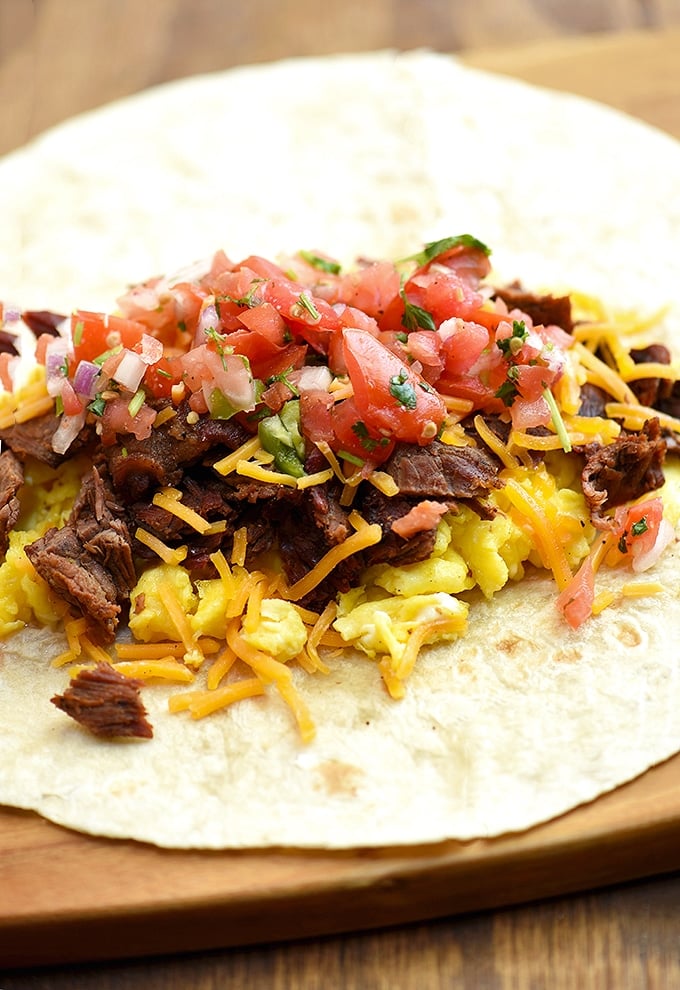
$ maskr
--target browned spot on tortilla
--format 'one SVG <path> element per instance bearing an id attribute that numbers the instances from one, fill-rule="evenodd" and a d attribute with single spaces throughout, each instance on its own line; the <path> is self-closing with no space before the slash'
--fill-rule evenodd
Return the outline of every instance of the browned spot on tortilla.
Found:
<path id="1" fill-rule="evenodd" d="M 511 656 L 515 653 L 518 646 L 523 642 L 523 638 L 510 634 L 499 640 L 497 644 L 497 649 Z"/>
<path id="2" fill-rule="evenodd" d="M 635 626 L 630 623 L 621 623 L 616 631 L 616 637 L 625 647 L 635 647 L 641 645 L 642 639 L 639 631 Z"/>
<path id="3" fill-rule="evenodd" d="M 580 661 L 583 655 L 580 649 L 574 646 L 569 647 L 562 647 L 555 655 L 555 660 L 559 662 L 572 663 Z"/>
<path id="4" fill-rule="evenodd" d="M 330 760 L 317 767 L 323 781 L 324 786 L 329 796 L 355 796 L 361 772 L 357 767 L 338 760 Z"/>

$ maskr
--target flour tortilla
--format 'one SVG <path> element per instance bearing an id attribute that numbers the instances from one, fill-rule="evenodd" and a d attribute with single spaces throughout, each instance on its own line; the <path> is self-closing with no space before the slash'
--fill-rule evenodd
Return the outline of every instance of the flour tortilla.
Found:
<path id="1" fill-rule="evenodd" d="M 28 308 L 109 308 L 124 284 L 169 271 L 222 246 L 235 260 L 251 252 L 273 256 L 307 246 L 342 257 L 404 257 L 429 240 L 466 230 L 491 245 L 498 278 L 521 277 L 529 286 L 578 287 L 617 305 L 636 305 L 647 312 L 669 302 L 665 337 L 678 340 L 677 260 L 680 255 L 680 145 L 657 131 L 603 107 L 464 68 L 445 55 L 381 53 L 290 61 L 179 82 L 76 118 L 0 162 L 0 253 L 8 260 L 0 297 Z M 149 687 L 143 694 L 156 734 L 151 742 L 97 742 L 49 704 L 50 695 L 64 690 L 67 674 L 49 667 L 49 656 L 63 648 L 51 632 L 30 630 L 0 645 L 0 803 L 36 810 L 51 820 L 94 834 L 138 839 L 170 847 L 228 848 L 282 846 L 334 848 L 409 844 L 493 836 L 526 828 L 587 802 L 680 750 L 680 660 L 677 641 L 679 551 L 676 541 L 653 574 L 667 588 L 661 595 L 622 602 L 573 633 L 556 615 L 553 584 L 535 577 L 474 605 L 466 638 L 425 651 L 399 704 L 388 699 L 373 663 L 353 653 L 332 662 L 330 676 L 297 677 L 319 730 L 314 744 L 300 745 L 288 709 L 273 696 L 246 702 L 198 723 L 166 711 L 169 688 Z"/>

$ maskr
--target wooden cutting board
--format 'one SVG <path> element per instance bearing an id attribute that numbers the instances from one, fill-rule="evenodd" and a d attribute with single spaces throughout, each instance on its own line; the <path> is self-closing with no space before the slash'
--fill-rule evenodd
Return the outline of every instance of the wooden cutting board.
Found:
<path id="1" fill-rule="evenodd" d="M 65 830 L 28 813 L 0 808 L 0 966 L 61 962 L 235 945 L 387 925 L 530 900 L 680 868 L 680 757 L 676 757 L 609 795 L 524 834 L 489 841 L 451 842 L 426 847 L 353 851 L 345 853 L 272 851 L 223 853 L 175 852 L 131 842 L 98 839 Z M 680 30 L 665 33 L 543 44 L 507 52 L 490 52 L 467 56 L 467 64 L 502 71 L 534 83 L 577 91 L 632 112 L 680 137 L 680 78 L 676 63 Z"/>
<path id="2" fill-rule="evenodd" d="M 526 901 L 680 868 L 680 757 L 676 757 L 599 800 L 527 832 L 492 840 L 344 852 L 291 852 L 282 850 L 235 852 L 169 851 L 139 843 L 96 838 L 65 830 L 27 812 L 0 809 L 0 966 L 65 962 L 239 945 L 389 925 Z"/>

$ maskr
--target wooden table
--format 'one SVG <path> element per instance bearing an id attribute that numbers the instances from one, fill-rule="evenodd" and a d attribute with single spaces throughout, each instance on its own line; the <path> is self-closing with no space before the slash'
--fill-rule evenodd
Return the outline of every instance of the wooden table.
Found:
<path id="1" fill-rule="evenodd" d="M 680 873 L 521 906 L 408 925 L 387 930 L 177 956 L 7 973 L 0 976 L 1 990 L 66 990 L 124 988 L 128 990 L 235 988 L 368 988 L 423 988 L 468 987 L 480 990 L 510 987 L 667 987 L 680 985 Z M 538 83 L 590 95 L 631 112 L 680 137 L 680 29 L 652 33 L 632 33 L 535 42 L 521 47 L 467 51 L 463 57 L 468 64 L 501 71 Z M 64 83 L 63 101 L 47 98 L 51 75 L 46 64 L 38 68 L 30 100 L 33 107 L 44 105 L 46 117 L 36 112 L 8 137 L 6 125 L 13 115 L 16 122 L 23 97 L 14 89 L 14 102 L 2 100 L 1 132 L 7 149 L 21 131 L 23 137 L 74 111 L 163 77 L 158 48 L 139 81 L 139 69 L 123 58 L 116 91 L 107 73 L 93 73 L 86 93 L 72 82 Z M 13 67 L 35 60 L 36 43 L 29 33 L 17 38 L 11 57 Z M 84 71 L 86 39 L 82 38 L 74 64 Z M 178 52 L 177 73 L 186 71 L 187 57 Z M 40 5 L 40 29 L 53 4 Z M 0 65 L 0 84 L 7 85 L 7 60 Z M 172 75 L 170 52 L 165 48 L 166 75 Z M 159 18 L 162 4 L 148 3 L 148 8 Z M 210 5 L 203 2 L 194 8 L 204 17 Z M 63 69 L 66 60 L 61 49 L 54 56 Z M 45 95 L 44 104 L 36 103 L 35 87 Z M 83 5 L 64 0 L 66 11 Z M 94 31 L 92 19 L 85 18 L 84 29 Z M 120 6 L 139 11 L 141 7 L 121 2 Z"/>

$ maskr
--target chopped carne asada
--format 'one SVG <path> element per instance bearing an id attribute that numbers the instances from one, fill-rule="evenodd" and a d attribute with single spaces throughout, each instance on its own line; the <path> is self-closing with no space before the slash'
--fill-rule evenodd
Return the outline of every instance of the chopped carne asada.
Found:
<path id="1" fill-rule="evenodd" d="M 100 663 L 91 670 L 81 670 L 62 694 L 51 698 L 53 704 L 95 735 L 104 738 L 128 737 L 147 738 L 153 737 L 153 729 L 147 719 L 147 714 L 139 694 L 144 682 L 123 676 L 106 663 Z"/>
<path id="2" fill-rule="evenodd" d="M 661 487 L 664 481 L 663 468 L 666 445 L 660 434 L 659 421 L 654 419 L 646 422 L 640 433 L 622 435 L 609 445 L 590 445 L 584 449 L 586 461 L 582 474 L 583 491 L 591 510 L 591 517 L 596 526 L 610 529 L 614 524 L 613 518 L 605 516 L 605 511 L 638 498 Z"/>
<path id="3" fill-rule="evenodd" d="M 16 496 L 24 482 L 24 473 L 21 463 L 11 450 L 5 450 L 0 455 L 0 554 L 4 554 L 8 546 L 8 534 L 17 521 L 20 511 L 20 502 Z"/>

